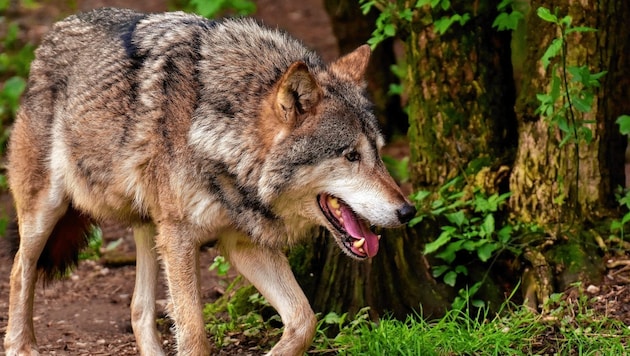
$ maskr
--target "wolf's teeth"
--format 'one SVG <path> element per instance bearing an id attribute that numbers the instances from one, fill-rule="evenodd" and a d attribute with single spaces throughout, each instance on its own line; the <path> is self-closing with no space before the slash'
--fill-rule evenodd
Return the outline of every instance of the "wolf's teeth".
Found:
<path id="1" fill-rule="evenodd" d="M 362 249 L 362 245 L 363 246 L 365 242 L 365 238 L 361 238 L 360 240 L 356 240 L 353 244 L 354 247 L 358 249 Z"/>
<path id="2" fill-rule="evenodd" d="M 365 253 L 365 250 L 362 248 L 358 248 L 358 251 L 361 253 Z"/>
<path id="3" fill-rule="evenodd" d="M 377 235 L 377 239 L 380 240 L 382 236 L 381 235 Z"/>
<path id="4" fill-rule="evenodd" d="M 342 215 L 341 216 L 341 211 L 340 209 L 336 209 L 334 212 L 337 216 L 341 217 Z"/>
<path id="5" fill-rule="evenodd" d="M 338 210 L 340 206 L 339 202 L 336 198 L 330 197 L 329 196 L 328 202 L 330 206 L 334 209 Z"/>

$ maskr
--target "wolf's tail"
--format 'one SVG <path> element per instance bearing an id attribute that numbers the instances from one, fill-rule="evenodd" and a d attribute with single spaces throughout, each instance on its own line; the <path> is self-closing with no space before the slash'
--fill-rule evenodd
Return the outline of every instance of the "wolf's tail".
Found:
<path id="1" fill-rule="evenodd" d="M 70 205 L 62 218 L 58 221 L 49 237 L 43 250 L 37 261 L 37 268 L 44 280 L 49 281 L 57 277 L 63 276 L 68 270 L 77 265 L 80 251 L 88 245 L 89 237 L 88 233 L 92 225 L 91 219 L 74 208 Z M 17 220 L 13 219 L 7 230 L 7 235 L 11 241 L 11 249 L 13 253 L 17 253 L 20 239 Z"/>

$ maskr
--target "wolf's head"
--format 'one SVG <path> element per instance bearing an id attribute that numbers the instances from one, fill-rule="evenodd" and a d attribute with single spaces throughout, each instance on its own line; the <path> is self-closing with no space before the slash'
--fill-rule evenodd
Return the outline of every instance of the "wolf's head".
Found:
<path id="1" fill-rule="evenodd" d="M 363 46 L 323 68 L 309 68 L 303 61 L 294 62 L 275 85 L 265 104 L 263 126 L 265 144 L 270 148 L 270 154 L 259 182 L 259 189 L 263 196 L 272 197 L 275 212 L 286 219 L 299 218 L 324 226 L 332 233 L 341 249 L 351 257 L 362 259 L 376 255 L 379 247 L 379 237 L 371 230 L 371 226 L 393 227 L 408 222 L 415 214 L 415 209 L 405 197 L 384 166 L 380 154 L 384 141 L 366 95 L 363 77 L 370 57 L 369 46 Z M 293 220 L 287 225 L 295 225 Z"/>

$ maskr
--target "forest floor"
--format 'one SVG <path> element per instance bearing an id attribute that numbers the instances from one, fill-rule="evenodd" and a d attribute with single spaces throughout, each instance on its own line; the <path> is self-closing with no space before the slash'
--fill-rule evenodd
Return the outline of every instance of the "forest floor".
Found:
<path id="1" fill-rule="evenodd" d="M 134 266 L 129 264 L 110 266 L 102 260 L 84 260 L 68 278 L 47 285 L 39 284 L 36 289 L 34 321 L 40 352 L 47 355 L 136 355 L 137 351 L 131 327 L 129 306 L 133 289 L 135 275 Z M 336 42 L 321 0 L 290 1 L 259 0 L 257 17 L 269 25 L 283 28 L 302 40 L 309 46 L 319 51 L 326 60 L 330 61 L 337 56 Z M 590 296 L 595 300 L 593 307 L 611 317 L 621 320 L 630 326 L 630 256 L 615 256 L 608 263 L 609 269 L 601 285 L 585 287 Z M 39 9 L 24 11 L 23 26 L 28 29 L 27 37 L 35 44 L 51 23 L 68 13 L 68 9 L 55 6 L 53 0 Z M 204 301 L 211 302 L 222 294 L 224 286 L 223 279 L 207 269 L 218 252 L 212 247 L 204 247 L 201 255 L 202 293 Z M 0 239 L 0 325 L 0 336 L 4 336 L 7 320 L 9 285 L 9 277 L 12 259 L 5 239 Z M 104 241 L 103 246 L 118 240 L 122 241 L 112 253 L 133 256 L 134 248 L 130 229 L 109 224 L 103 228 Z M 264 353 L 255 343 L 243 337 L 240 342 L 223 349 L 215 349 L 213 355 L 256 355 Z M 125 0 L 79 0 L 77 4 L 79 11 L 102 6 L 132 6 Z M 173 336 L 167 325 L 161 329 L 165 351 L 175 355 Z M 151 11 L 161 11 L 167 9 L 162 1 L 143 1 L 140 10 Z M 166 288 L 162 278 L 158 298 L 159 315 L 163 315 L 166 302 Z M 11 206 L 9 198 L 4 196 L 4 207 Z M 0 343 L 0 355 L 3 349 Z"/>

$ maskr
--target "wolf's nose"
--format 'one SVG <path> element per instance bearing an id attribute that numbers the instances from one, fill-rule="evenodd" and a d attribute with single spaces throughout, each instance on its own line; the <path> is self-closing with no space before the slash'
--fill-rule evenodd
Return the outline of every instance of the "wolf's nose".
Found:
<path id="1" fill-rule="evenodd" d="M 397 210 L 397 214 L 399 221 L 403 224 L 408 222 L 414 217 L 416 213 L 416 208 L 412 205 L 408 204 L 404 204 L 401 208 Z"/>

